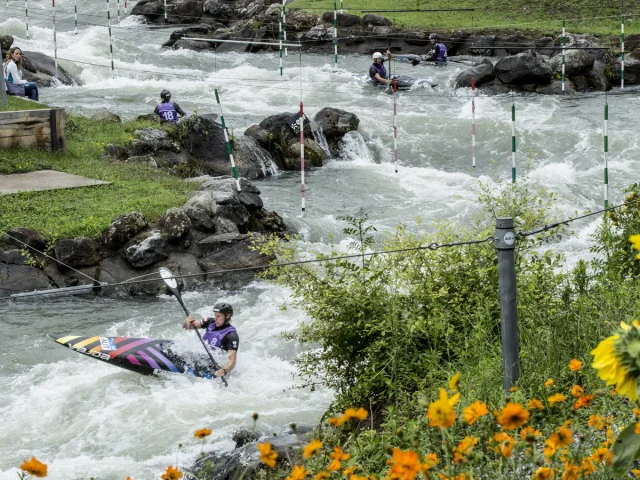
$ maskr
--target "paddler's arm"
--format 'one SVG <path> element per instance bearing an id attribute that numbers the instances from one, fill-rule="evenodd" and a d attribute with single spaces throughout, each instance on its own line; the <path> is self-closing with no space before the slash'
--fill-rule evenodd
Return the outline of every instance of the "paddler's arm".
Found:
<path id="1" fill-rule="evenodd" d="M 228 364 L 224 367 L 221 369 L 215 372 L 215 375 L 219 377 L 219 376 L 223 376 L 229 373 L 235 367 L 236 361 L 237 351 L 233 350 L 231 350 L 229 354 Z"/>
<path id="2" fill-rule="evenodd" d="M 392 81 L 388 79 L 381 77 L 379 73 L 376 73 L 375 75 L 375 79 L 383 83 L 385 83 L 390 84 Z"/>
<path id="3" fill-rule="evenodd" d="M 189 315 L 185 320 L 183 323 L 183 329 L 189 329 L 202 328 L 202 322 L 199 320 L 195 320 L 193 316 L 194 315 Z"/>

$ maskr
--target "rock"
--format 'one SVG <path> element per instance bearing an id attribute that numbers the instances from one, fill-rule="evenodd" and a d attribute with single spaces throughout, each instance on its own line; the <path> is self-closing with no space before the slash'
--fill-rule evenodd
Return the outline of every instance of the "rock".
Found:
<path id="1" fill-rule="evenodd" d="M 299 141 L 299 133 L 294 132 L 291 126 L 299 119 L 299 113 L 289 113 L 288 112 L 266 117 L 259 125 L 263 129 L 267 131 L 270 139 L 269 152 L 278 166 L 287 169 L 285 157 L 287 154 L 287 148 L 293 143 Z M 304 127 L 304 133 L 306 137 L 312 138 L 312 133 L 310 123 L 305 116 Z"/>
<path id="2" fill-rule="evenodd" d="M 153 113 L 150 113 L 146 114 L 137 116 L 135 120 L 138 121 L 148 121 L 156 123 L 160 123 L 160 118 L 157 114 Z"/>
<path id="3" fill-rule="evenodd" d="M 135 5 L 131 11 L 131 15 L 141 15 L 147 18 L 149 21 L 154 22 L 160 20 L 164 21 L 164 8 L 163 3 L 157 0 L 139 0 Z M 185 23 L 192 23 L 187 18 Z"/>
<path id="4" fill-rule="evenodd" d="M 238 194 L 238 198 L 241 204 L 246 207 L 250 211 L 260 209 L 263 207 L 263 202 L 258 194 L 243 190 L 243 191 Z"/>
<path id="5" fill-rule="evenodd" d="M 257 179 L 267 177 L 276 174 L 278 169 L 270 153 L 253 138 L 245 136 L 240 136 L 236 142 L 236 149 L 234 152 L 234 158 L 238 174 L 249 179 Z"/>
<path id="6" fill-rule="evenodd" d="M 155 161 L 159 167 L 171 170 L 182 165 L 188 165 L 192 160 L 189 154 L 183 150 L 178 153 L 174 151 L 162 150 L 158 150 L 154 153 L 153 157 Z"/>
<path id="7" fill-rule="evenodd" d="M 576 34 L 568 33 L 566 36 L 566 42 L 565 47 L 579 47 L 582 51 L 590 53 L 595 59 L 604 60 L 611 54 L 606 50 L 601 50 L 600 48 L 605 46 L 601 40 L 590 34 Z M 562 36 L 558 35 L 555 42 L 557 47 L 561 46 L 562 42 Z M 559 47 L 554 50 L 554 56 L 561 56 L 562 51 Z M 565 55 L 571 51 L 571 49 L 565 49 Z M 592 50 L 587 50 L 590 48 L 595 48 Z"/>
<path id="8" fill-rule="evenodd" d="M 235 233 L 239 233 L 239 229 L 237 225 L 229 219 L 221 217 L 217 217 L 213 219 L 214 231 L 220 234 Z"/>
<path id="9" fill-rule="evenodd" d="M 0 45 L 3 52 L 4 53 L 12 46 L 14 39 L 11 35 L 0 35 Z M 4 59 L 4 54 L 3 56 L 3 61 Z"/>
<path id="10" fill-rule="evenodd" d="M 66 85 L 75 85 L 76 81 L 71 76 L 59 63 L 57 77 L 56 74 L 55 62 L 53 58 L 47 55 L 37 52 L 27 51 L 23 51 L 23 68 L 25 72 L 30 72 L 40 79 L 39 85 L 44 87 L 55 86 L 55 81 L 51 80 L 56 77 L 57 81 Z"/>
<path id="11" fill-rule="evenodd" d="M 142 155 L 140 156 L 133 156 L 126 159 L 126 162 L 131 162 L 144 164 L 149 166 L 153 168 L 158 168 L 158 164 L 155 159 L 155 158 L 149 155 Z"/>
<path id="12" fill-rule="evenodd" d="M 221 126 L 211 119 L 203 116 L 191 116 L 182 122 L 185 137 L 182 143 L 183 147 L 194 159 L 199 169 L 204 172 L 216 176 L 222 174 L 228 174 L 230 170 L 230 162 L 223 130 Z"/>
<path id="13" fill-rule="evenodd" d="M 592 54 L 585 50 L 567 50 L 565 54 L 565 73 L 567 76 L 571 76 L 584 74 L 590 71 L 594 64 L 595 59 Z M 549 63 L 551 68 L 554 73 L 561 73 L 562 69 L 562 55 L 557 55 L 551 59 Z"/>
<path id="14" fill-rule="evenodd" d="M 127 149 L 120 145 L 111 144 L 107 144 L 104 148 L 104 153 L 105 157 L 108 157 L 117 160 L 124 160 L 129 157 L 129 153 Z"/>
<path id="15" fill-rule="evenodd" d="M 169 241 L 177 241 L 187 233 L 191 226 L 191 220 L 181 208 L 171 208 L 162 215 L 160 221 L 161 230 L 166 234 Z"/>
<path id="16" fill-rule="evenodd" d="M 625 58 L 625 69 L 624 71 L 625 85 L 633 85 L 640 84 L 640 61 L 633 58 Z M 612 66 L 612 74 L 611 81 L 619 85 L 621 77 L 621 63 L 619 58 L 615 60 Z"/>
<path id="17" fill-rule="evenodd" d="M 201 232 L 211 232 L 215 231 L 215 226 L 214 217 L 217 212 L 218 208 L 212 193 L 213 192 L 197 192 L 187 201 L 183 207 L 184 212 L 191 220 L 192 227 Z"/>
<path id="18" fill-rule="evenodd" d="M 38 268 L 26 265 L 20 265 L 0 263 L 0 285 L 3 296 L 19 293 L 30 292 L 36 290 L 40 290 L 57 287 L 45 273 Z"/>
<path id="19" fill-rule="evenodd" d="M 588 90 L 588 84 L 587 80 L 584 76 L 579 75 L 571 77 L 571 81 L 572 81 L 575 87 L 575 90 L 580 92 L 584 92 Z"/>
<path id="20" fill-rule="evenodd" d="M 496 38 L 494 45 L 495 48 L 493 56 L 503 57 L 504 56 L 517 54 L 529 49 L 535 48 L 534 42 L 520 35 L 507 35 L 505 36 L 501 36 Z"/>
<path id="21" fill-rule="evenodd" d="M 246 233 L 247 229 L 246 228 L 248 225 L 250 216 L 248 210 L 244 206 L 240 205 L 220 205 L 217 210 L 216 217 L 221 218 L 225 218 L 231 221 L 238 226 L 239 231 L 242 233 Z"/>
<path id="22" fill-rule="evenodd" d="M 21 250 L 10 250 L 6 251 L 0 251 L 0 263 L 3 263 L 13 265 L 22 265 L 26 264 L 27 259 L 22 254 Z"/>
<path id="23" fill-rule="evenodd" d="M 361 22 L 364 27 L 382 26 L 390 27 L 394 24 L 390 20 L 382 16 L 378 15 L 371 14 L 367 14 L 363 16 Z"/>
<path id="24" fill-rule="evenodd" d="M 217 18 L 228 18 L 230 15 L 230 10 L 228 5 L 224 3 L 220 0 L 206 0 L 204 3 L 202 8 L 204 12 L 209 14 Z"/>
<path id="25" fill-rule="evenodd" d="M 338 27 L 350 27 L 357 26 L 361 25 L 362 21 L 361 17 L 351 14 L 337 13 L 336 18 Z M 334 20 L 334 12 L 325 12 L 322 16 L 322 20 L 327 23 L 333 24 Z"/>
<path id="26" fill-rule="evenodd" d="M 611 89 L 611 83 L 606 73 L 607 66 L 604 62 L 600 60 L 595 60 L 592 70 L 584 75 L 587 81 L 589 87 L 598 91 L 607 91 Z"/>
<path id="27" fill-rule="evenodd" d="M 4 236 L 4 240 L 13 245 L 21 249 L 29 247 L 42 252 L 47 248 L 47 239 L 40 233 L 31 229 L 19 227 L 18 228 L 12 229 L 6 232 Z"/>
<path id="28" fill-rule="evenodd" d="M 226 249 L 243 240 L 247 239 L 250 235 L 237 233 L 225 233 L 223 234 L 218 234 L 209 236 L 196 243 L 201 254 L 207 254 Z"/>
<path id="29" fill-rule="evenodd" d="M 143 155 L 147 153 L 153 153 L 159 150 L 166 150 L 178 153 L 180 150 L 179 146 L 175 143 L 167 132 L 163 130 L 152 128 L 145 128 L 140 130 L 136 130 L 134 133 L 140 138 L 132 141 L 130 150 L 133 155 Z"/>
<path id="30" fill-rule="evenodd" d="M 309 29 L 309 30 L 302 34 L 300 40 L 305 41 L 316 41 L 320 42 L 330 40 L 333 38 L 333 28 L 321 25 L 317 25 Z"/>
<path id="31" fill-rule="evenodd" d="M 135 268 L 141 268 L 148 267 L 168 257 L 168 250 L 166 242 L 158 231 L 153 231 L 151 235 L 138 244 L 135 244 L 126 249 L 125 258 L 130 265 Z"/>
<path id="32" fill-rule="evenodd" d="M 470 69 L 461 72 L 455 79 L 455 88 L 467 87 L 471 87 L 471 81 L 474 77 L 477 87 L 494 80 L 495 76 L 493 64 L 490 60 L 484 59 L 480 64 Z"/>
<path id="33" fill-rule="evenodd" d="M 263 16 L 268 17 L 278 17 L 280 14 L 282 9 L 282 5 L 278 3 L 271 3 L 273 4 L 269 5 L 263 14 Z"/>
<path id="34" fill-rule="evenodd" d="M 553 80 L 551 84 L 536 87 L 536 93 L 548 95 L 559 95 L 563 94 L 562 89 L 562 84 L 561 80 Z M 564 94 L 574 94 L 575 90 L 570 82 L 566 81 Z"/>
<path id="35" fill-rule="evenodd" d="M 215 201 L 217 205 L 239 205 L 240 203 L 235 185 L 229 183 L 220 184 L 215 188 L 212 189 L 213 196 Z"/>
<path id="36" fill-rule="evenodd" d="M 96 113 L 89 118 L 93 121 L 99 122 L 114 123 L 121 123 L 121 118 L 117 115 L 105 110 L 106 111 L 101 111 Z"/>
<path id="37" fill-rule="evenodd" d="M 501 82 L 508 84 L 520 85 L 527 84 L 548 84 L 551 80 L 552 74 L 551 67 L 537 54 L 530 49 L 529 51 L 512 56 L 501 58 L 494 67 L 494 71 Z"/>
<path id="38" fill-rule="evenodd" d="M 101 242 L 106 248 L 114 250 L 118 249 L 139 233 L 148 225 L 144 216 L 139 212 L 130 212 L 117 217 L 111 224 L 102 234 L 101 238 Z"/>
<path id="39" fill-rule="evenodd" d="M 481 36 L 477 37 L 473 37 L 473 42 L 472 47 L 469 48 L 469 54 L 477 56 L 487 57 L 491 57 L 495 55 L 495 52 L 493 48 L 497 39 L 497 36 Z"/>
<path id="40" fill-rule="evenodd" d="M 339 140 L 348 132 L 357 130 L 359 126 L 359 118 L 354 114 L 337 108 L 325 107 L 314 116 L 314 120 L 321 128 L 327 140 L 332 141 Z"/>
<path id="41" fill-rule="evenodd" d="M 61 270 L 65 270 L 68 267 L 92 266 L 98 264 L 100 260 L 99 246 L 94 240 L 86 237 L 78 237 L 70 239 L 63 239 L 56 242 L 54 246 L 55 256 L 60 263 L 58 265 Z"/>
<path id="42" fill-rule="evenodd" d="M 270 148 L 271 141 L 269 132 L 263 128 L 258 125 L 251 125 L 244 133 L 245 136 L 253 138 L 259 145 L 266 149 Z"/>
<path id="43" fill-rule="evenodd" d="M 327 155 L 326 153 L 317 142 L 308 138 L 304 138 L 305 152 L 305 169 L 308 167 L 322 167 Z M 300 158 L 300 142 L 295 142 L 288 145 L 283 153 L 284 159 L 284 169 L 289 170 L 299 170 L 301 165 Z"/>
<path id="44" fill-rule="evenodd" d="M 253 209 L 262 208 L 263 202 L 259 196 L 260 190 L 244 177 L 239 178 L 241 193 L 238 192 L 235 180 L 228 175 L 223 177 L 213 178 L 209 177 L 210 179 L 202 182 L 202 189 L 213 191 L 214 198 L 217 205 L 236 205 L 241 204 L 251 210 Z"/>
<path id="45" fill-rule="evenodd" d="M 283 234 L 288 230 L 283 220 L 276 212 L 268 211 L 264 209 L 260 209 L 253 212 L 252 213 L 249 226 L 249 231 L 255 232 Z"/>
<path id="46" fill-rule="evenodd" d="M 287 33 L 292 32 L 301 32 L 306 31 L 318 24 L 318 16 L 301 10 L 291 10 L 286 13 L 287 27 Z"/>
<path id="47" fill-rule="evenodd" d="M 256 442 L 261 438 L 261 434 L 254 430 L 242 429 L 241 430 L 234 432 L 231 439 L 235 442 L 235 449 L 239 448 L 245 445 L 250 442 Z"/>

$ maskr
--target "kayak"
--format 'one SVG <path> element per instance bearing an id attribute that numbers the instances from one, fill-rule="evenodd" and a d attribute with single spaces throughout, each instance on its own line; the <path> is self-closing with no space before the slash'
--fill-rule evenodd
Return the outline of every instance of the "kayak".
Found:
<path id="1" fill-rule="evenodd" d="M 428 87 L 436 87 L 438 84 L 432 84 L 429 80 L 417 78 L 405 75 L 393 75 L 389 78 L 398 82 L 398 90 L 408 90 L 413 88 L 430 86 Z M 351 77 L 362 83 L 380 88 L 391 88 L 388 84 L 384 83 L 372 82 L 368 74 L 361 74 L 348 72 L 334 71 L 337 74 Z"/>
<path id="2" fill-rule="evenodd" d="M 202 361 L 193 361 L 180 356 L 172 351 L 173 341 L 145 338 L 123 337 L 59 335 L 48 334 L 49 337 L 59 344 L 65 346 L 74 351 L 95 359 L 144 375 L 154 374 L 163 371 L 186 374 L 209 379 L 215 378 L 212 372 L 208 367 L 208 360 L 205 356 Z"/>
<path id="3" fill-rule="evenodd" d="M 425 60 L 426 56 L 423 56 L 415 54 L 407 54 L 403 55 L 397 54 L 392 55 L 392 59 L 403 62 L 408 62 L 415 66 L 420 65 L 424 66 L 429 65 L 443 67 L 447 65 L 447 62 L 437 62 L 433 61 Z"/>

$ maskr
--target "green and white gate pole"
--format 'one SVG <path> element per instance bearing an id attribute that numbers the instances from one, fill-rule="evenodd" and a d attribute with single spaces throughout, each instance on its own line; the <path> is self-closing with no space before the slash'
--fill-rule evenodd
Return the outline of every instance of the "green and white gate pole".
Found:
<path id="1" fill-rule="evenodd" d="M 608 208 L 608 144 L 608 103 L 605 103 L 604 112 L 604 129 L 603 131 L 604 135 L 604 209 Z"/>
<path id="2" fill-rule="evenodd" d="M 516 383 L 520 375 L 519 356 L 519 339 L 517 313 L 515 253 L 516 238 L 513 218 L 507 217 L 498 217 L 496 221 L 496 230 L 495 234 L 498 262 L 499 288 L 501 316 L 501 330 L 503 365 L 503 386 L 507 393 Z"/>
<path id="3" fill-rule="evenodd" d="M 300 150 L 301 177 L 301 204 L 302 216 L 305 212 L 305 173 L 304 140 L 304 115 L 303 102 L 300 102 L 299 122 Z"/>
<path id="4" fill-rule="evenodd" d="M 516 110 L 515 103 L 512 103 L 512 142 L 512 183 L 516 183 L 516 141 L 515 126 Z"/>
<path id="5" fill-rule="evenodd" d="M 166 24 L 167 22 L 167 5 L 166 0 L 164 0 L 164 20 Z"/>
<path id="6" fill-rule="evenodd" d="M 283 38 L 285 45 L 287 40 L 286 31 L 286 0 L 282 0 L 282 10 L 281 17 L 282 15 L 283 33 Z M 284 51 L 285 58 L 287 55 L 288 57 L 288 50 L 285 46 Z"/>
<path id="7" fill-rule="evenodd" d="M 0 87 L 2 103 L 2 107 L 6 109 L 8 108 L 8 103 L 4 75 L 0 75 Z M 4 58 L 1 46 L 0 44 L 0 58 Z"/>
<path id="8" fill-rule="evenodd" d="M 77 4 L 76 0 L 74 0 L 74 34 L 78 35 L 77 34 Z"/>
<path id="9" fill-rule="evenodd" d="M 563 17 L 562 26 L 562 80 L 562 91 L 564 94 L 565 90 L 565 51 L 566 40 L 565 29 L 565 20 Z"/>
<path id="10" fill-rule="evenodd" d="M 54 54 L 55 76 L 56 80 L 58 76 L 58 71 L 57 48 L 57 36 L 56 17 L 55 4 L 55 0 L 52 0 L 52 12 L 53 26 Z"/>
<path id="11" fill-rule="evenodd" d="M 279 66 L 280 74 L 282 77 L 283 73 L 283 42 L 282 21 L 282 15 L 279 22 Z"/>
<path id="12" fill-rule="evenodd" d="M 337 68 L 338 60 L 338 44 L 337 21 L 337 2 L 338 1 L 334 0 L 334 53 L 334 68 Z"/>
<path id="13" fill-rule="evenodd" d="M 476 84 L 475 77 L 472 77 L 471 81 L 472 95 L 472 167 L 475 168 L 476 166 L 476 132 L 475 111 L 475 104 L 476 88 Z"/>
<path id="14" fill-rule="evenodd" d="M 28 0 L 25 0 L 25 21 L 26 35 L 26 39 L 29 39 L 29 35 L 28 16 Z"/>
<path id="15" fill-rule="evenodd" d="M 621 89 L 625 88 L 624 87 L 624 64 L 625 60 L 624 45 L 624 14 L 622 14 L 621 17 Z"/>
<path id="16" fill-rule="evenodd" d="M 114 71 L 113 47 L 112 42 L 111 21 L 110 14 L 110 0 L 107 0 L 107 16 L 108 24 L 109 42 L 110 54 L 111 66 L 112 74 Z"/>
<path id="17" fill-rule="evenodd" d="M 222 127 L 225 139 L 225 145 L 230 158 L 231 165 L 232 169 L 232 173 L 235 180 L 238 192 L 241 192 L 241 189 L 233 155 L 233 151 L 229 137 L 228 130 L 226 126 L 224 118 L 220 100 L 217 88 L 214 89 L 216 100 L 219 110 L 221 122 Z"/>
<path id="18" fill-rule="evenodd" d="M 120 23 L 120 0 L 117 0 L 117 23 Z"/>

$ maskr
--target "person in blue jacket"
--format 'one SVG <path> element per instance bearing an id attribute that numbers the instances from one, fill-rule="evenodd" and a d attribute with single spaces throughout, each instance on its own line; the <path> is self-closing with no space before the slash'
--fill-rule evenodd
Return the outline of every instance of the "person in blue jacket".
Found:
<path id="1" fill-rule="evenodd" d="M 432 47 L 433 47 L 430 53 L 422 58 L 423 61 L 432 61 L 438 63 L 447 63 L 447 49 L 445 45 L 440 42 L 438 33 L 432 33 L 429 37 Z"/>
<path id="2" fill-rule="evenodd" d="M 384 65 L 385 58 L 382 53 L 376 51 L 373 55 L 373 63 L 369 69 L 369 75 L 373 83 L 379 84 L 381 83 L 390 84 L 393 82 L 388 77 L 386 69 Z M 388 54 L 387 59 L 390 58 Z"/>
<path id="3" fill-rule="evenodd" d="M 181 109 L 177 103 L 170 101 L 171 97 L 171 92 L 165 89 L 160 94 L 161 98 L 161 102 L 155 107 L 154 113 L 160 116 L 161 120 L 173 123 L 178 123 L 178 116 L 182 117 L 187 114 Z"/>

